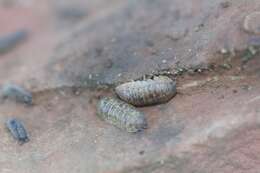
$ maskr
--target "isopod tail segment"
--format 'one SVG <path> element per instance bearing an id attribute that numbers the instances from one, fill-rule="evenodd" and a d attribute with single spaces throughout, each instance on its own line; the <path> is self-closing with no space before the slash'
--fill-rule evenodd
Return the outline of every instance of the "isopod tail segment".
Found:
<path id="1" fill-rule="evenodd" d="M 177 93 L 176 88 L 176 82 L 170 78 L 166 76 L 155 76 L 154 78 L 150 79 L 135 81 L 125 83 L 120 85 L 115 88 L 115 91 L 118 97 L 124 101 L 132 105 L 137 106 L 147 106 L 159 104 L 167 102 L 173 98 L 176 94 Z"/>

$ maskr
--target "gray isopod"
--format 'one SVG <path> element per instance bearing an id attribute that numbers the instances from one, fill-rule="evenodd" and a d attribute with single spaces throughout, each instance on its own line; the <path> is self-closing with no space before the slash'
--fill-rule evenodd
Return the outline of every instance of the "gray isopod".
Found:
<path id="1" fill-rule="evenodd" d="M 1 92 L 2 98 L 7 99 L 7 98 L 10 99 L 14 100 L 18 102 L 24 103 L 30 105 L 32 104 L 32 94 L 30 92 L 23 88 L 17 85 L 11 84 L 7 84 L 5 85 L 4 85 Z"/>
<path id="2" fill-rule="evenodd" d="M 114 89 L 119 98 L 125 101 L 130 104 L 137 106 L 144 106 L 158 104 L 163 103 L 168 101 L 175 96 L 176 92 L 176 82 L 168 77 L 166 76 L 156 76 L 152 79 L 143 80 L 138 81 L 128 82 L 118 86 Z"/>
<path id="3" fill-rule="evenodd" d="M 14 118 L 11 118 L 7 120 L 6 125 L 8 129 L 16 140 L 17 140 L 22 144 L 29 141 L 29 139 L 26 131 L 23 124 L 18 120 Z"/>
<path id="4" fill-rule="evenodd" d="M 138 111 L 137 109 L 132 106 L 118 99 L 105 97 L 100 100 L 97 106 L 97 113 L 100 118 L 113 125 L 128 132 L 132 133 L 140 131 L 146 128 L 147 128 L 147 122 L 143 113 Z"/>

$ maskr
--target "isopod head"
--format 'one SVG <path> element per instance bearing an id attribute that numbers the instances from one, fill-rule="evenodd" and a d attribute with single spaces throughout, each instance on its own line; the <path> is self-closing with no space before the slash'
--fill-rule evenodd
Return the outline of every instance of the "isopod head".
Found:
<path id="1" fill-rule="evenodd" d="M 176 94 L 176 82 L 168 77 L 166 76 L 156 76 L 152 79 L 148 79 L 140 81 L 134 81 L 125 83 L 120 85 L 115 88 L 115 91 L 119 98 L 135 106 L 145 106 L 163 103 L 168 101 L 173 98 Z"/>
<path id="2" fill-rule="evenodd" d="M 146 128 L 147 128 L 147 122 L 143 113 L 138 111 L 137 109 L 132 106 L 118 99 L 105 97 L 100 100 L 97 106 L 97 113 L 100 118 L 113 125 L 128 132 L 133 133 L 140 131 Z"/>

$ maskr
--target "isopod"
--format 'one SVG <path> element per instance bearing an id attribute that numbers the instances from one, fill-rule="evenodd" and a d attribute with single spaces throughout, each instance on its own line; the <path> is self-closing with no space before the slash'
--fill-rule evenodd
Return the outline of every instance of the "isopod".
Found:
<path id="1" fill-rule="evenodd" d="M 4 85 L 2 89 L 2 93 L 1 93 L 3 98 L 5 99 L 8 98 L 14 100 L 18 102 L 24 103 L 30 105 L 32 104 L 32 94 L 28 91 L 21 87 L 13 84 L 7 84 L 5 85 Z"/>
<path id="2" fill-rule="evenodd" d="M 22 144 L 29 141 L 29 139 L 26 131 L 23 124 L 18 120 L 14 118 L 11 118 L 6 121 L 6 125 L 8 129 L 16 140 L 17 140 Z"/>
<path id="3" fill-rule="evenodd" d="M 26 29 L 22 29 L 18 30 L 14 32 L 7 35 L 3 36 L 0 37 L 0 54 L 6 53 L 12 49 L 28 37 L 29 33 Z"/>
<path id="4" fill-rule="evenodd" d="M 100 118 L 113 125 L 128 132 L 133 133 L 140 131 L 146 128 L 147 128 L 147 122 L 143 113 L 138 111 L 133 106 L 126 103 L 118 99 L 114 98 L 105 97 L 100 100 L 97 107 L 97 113 Z"/>
<path id="5" fill-rule="evenodd" d="M 175 96 L 176 92 L 176 82 L 173 80 L 166 76 L 156 76 L 152 79 L 142 80 L 130 82 L 125 83 L 120 85 L 115 88 L 115 91 L 119 98 L 135 106 L 145 106 L 163 103 L 168 101 Z"/>

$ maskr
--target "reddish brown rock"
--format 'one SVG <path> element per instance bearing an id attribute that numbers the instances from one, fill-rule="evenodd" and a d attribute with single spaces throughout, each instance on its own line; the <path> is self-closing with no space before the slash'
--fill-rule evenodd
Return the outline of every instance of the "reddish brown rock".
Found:
<path id="1" fill-rule="evenodd" d="M 259 42 L 259 38 L 241 30 L 241 23 L 246 15 L 260 8 L 260 0 L 233 0 L 232 5 L 227 8 L 221 7 L 220 3 L 232 0 L 166 0 L 162 1 L 148 0 L 121 1 L 112 5 L 112 1 L 103 0 L 87 1 L 88 16 L 81 19 L 82 23 L 78 26 L 72 26 L 58 30 L 56 20 L 52 19 L 54 9 L 48 0 L 38 0 L 36 4 L 31 1 L 19 1 L 19 5 L 0 10 L 1 33 L 8 33 L 27 25 L 33 35 L 26 42 L 0 58 L 0 84 L 10 81 L 24 86 L 34 93 L 35 105 L 30 107 L 8 101 L 0 104 L 0 124 L 4 124 L 6 119 L 14 115 L 19 115 L 30 131 L 30 142 L 21 147 L 15 144 L 4 126 L 0 126 L 0 172 L 17 173 L 65 173 L 69 172 L 86 173 L 192 173 L 258 173 L 260 169 L 259 141 L 260 65 L 259 56 L 245 49 L 249 36 Z M 177 77 L 177 96 L 165 104 L 137 109 L 145 113 L 149 128 L 135 135 L 123 132 L 100 120 L 96 115 L 97 101 L 104 96 L 115 96 L 113 92 L 106 90 L 97 91 L 79 87 L 64 87 L 68 84 L 74 85 L 88 83 L 95 89 L 102 84 L 115 85 L 118 81 L 125 82 L 151 72 L 155 69 L 168 69 L 188 67 L 190 64 L 196 72 Z M 250 56 L 249 60 L 241 66 L 241 56 L 231 57 L 238 54 L 238 49 L 243 50 L 244 56 Z M 195 66 L 201 62 L 206 65 L 213 62 L 215 67 L 209 71 L 198 70 L 204 66 Z M 228 63 L 233 67 L 230 69 L 217 68 L 219 64 Z M 61 42 L 58 37 L 68 32 L 69 36 Z M 58 42 L 59 47 L 52 53 L 54 45 Z M 215 54 L 224 47 L 223 55 Z"/>

